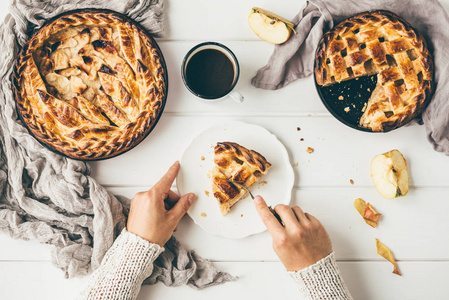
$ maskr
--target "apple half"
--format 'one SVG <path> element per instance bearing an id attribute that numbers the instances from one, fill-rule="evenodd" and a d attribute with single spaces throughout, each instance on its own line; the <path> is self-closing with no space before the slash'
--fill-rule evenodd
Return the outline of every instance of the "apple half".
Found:
<path id="1" fill-rule="evenodd" d="M 257 36 L 263 40 L 275 44 L 281 44 L 288 40 L 295 25 L 291 22 L 275 14 L 263 9 L 257 7 L 253 7 L 251 12 L 248 18 L 248 22 L 250 27 Z"/>
<path id="2" fill-rule="evenodd" d="M 392 199 L 397 197 L 404 196 L 408 193 L 409 185 L 409 179 L 407 165 L 406 161 L 400 151 L 396 150 L 393 150 L 374 157 L 371 163 L 371 177 L 376 188 L 382 196 L 388 199 Z"/>

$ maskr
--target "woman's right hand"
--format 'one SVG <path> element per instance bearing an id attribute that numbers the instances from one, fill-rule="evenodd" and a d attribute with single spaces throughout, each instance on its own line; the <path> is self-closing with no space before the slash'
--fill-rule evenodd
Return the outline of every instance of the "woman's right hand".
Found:
<path id="1" fill-rule="evenodd" d="M 297 206 L 291 207 L 284 205 L 276 205 L 275 210 L 282 220 L 284 226 L 282 226 L 276 218 L 270 211 L 264 199 L 260 196 L 256 196 L 254 201 L 257 211 L 272 237 L 273 241 L 273 248 L 277 255 L 288 271 L 298 271 L 315 263 L 324 258 L 332 252 L 332 246 L 331 241 L 326 231 L 320 222 L 314 217 L 307 213 L 304 213 L 301 208 Z"/>

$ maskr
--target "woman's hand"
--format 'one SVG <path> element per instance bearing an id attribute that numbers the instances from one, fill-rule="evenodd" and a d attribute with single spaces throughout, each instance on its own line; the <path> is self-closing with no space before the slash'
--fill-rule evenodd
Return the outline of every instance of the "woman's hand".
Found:
<path id="1" fill-rule="evenodd" d="M 145 192 L 138 192 L 131 201 L 130 210 L 127 225 L 127 230 L 132 233 L 137 235 L 150 242 L 158 244 L 162 246 L 167 242 L 173 233 L 178 223 L 188 210 L 195 200 L 195 195 L 191 193 L 185 195 L 180 198 L 177 194 L 170 189 L 178 173 L 180 166 L 179 162 L 175 162 L 164 176 L 160 179 L 158 183 L 149 190 Z"/>
<path id="2" fill-rule="evenodd" d="M 321 223 L 314 217 L 307 213 L 304 213 L 299 206 L 290 207 L 286 205 L 278 205 L 274 208 L 284 223 L 283 227 L 276 218 L 270 211 L 262 196 L 256 196 L 254 201 L 257 210 L 263 222 L 272 236 L 273 242 L 273 248 L 277 255 L 288 271 L 298 271 L 315 263 L 328 255 L 332 252 L 332 246 L 330 238 Z"/>

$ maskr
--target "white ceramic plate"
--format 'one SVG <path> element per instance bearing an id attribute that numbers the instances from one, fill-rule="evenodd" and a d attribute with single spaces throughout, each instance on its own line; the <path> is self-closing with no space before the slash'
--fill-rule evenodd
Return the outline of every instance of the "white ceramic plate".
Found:
<path id="1" fill-rule="evenodd" d="M 181 161 L 181 168 L 177 178 L 177 186 L 180 194 L 191 192 L 197 194 L 197 199 L 188 212 L 189 216 L 201 227 L 208 232 L 230 238 L 241 238 L 264 231 L 265 227 L 258 215 L 251 198 L 249 195 L 235 204 L 226 216 L 221 215 L 217 201 L 212 194 L 211 181 L 207 175 L 214 165 L 213 161 L 214 155 L 213 147 L 219 142 L 235 142 L 249 149 L 255 150 L 264 156 L 272 165 L 268 173 L 258 182 L 251 187 L 253 195 L 261 195 L 269 205 L 274 206 L 278 204 L 290 204 L 291 194 L 294 182 L 294 174 L 287 150 L 281 142 L 275 136 L 260 126 L 239 122 L 233 122 L 228 124 L 207 129 L 192 141 L 183 154 Z M 209 196 L 205 195 L 207 190 Z"/>

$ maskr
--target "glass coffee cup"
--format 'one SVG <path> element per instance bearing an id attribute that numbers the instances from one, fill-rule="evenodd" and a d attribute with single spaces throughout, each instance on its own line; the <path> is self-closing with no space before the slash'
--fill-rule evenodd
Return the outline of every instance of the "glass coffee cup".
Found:
<path id="1" fill-rule="evenodd" d="M 190 92 L 198 97 L 208 101 L 220 100 L 228 96 L 237 102 L 241 103 L 245 98 L 238 92 L 233 90 L 238 81 L 240 72 L 237 58 L 231 50 L 222 44 L 214 42 L 207 42 L 196 45 L 186 55 L 182 63 L 182 68 L 181 72 L 183 81 L 185 85 Z"/>

